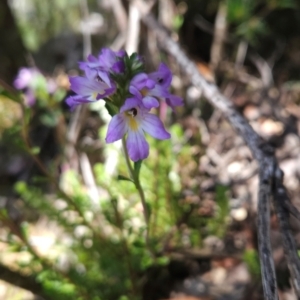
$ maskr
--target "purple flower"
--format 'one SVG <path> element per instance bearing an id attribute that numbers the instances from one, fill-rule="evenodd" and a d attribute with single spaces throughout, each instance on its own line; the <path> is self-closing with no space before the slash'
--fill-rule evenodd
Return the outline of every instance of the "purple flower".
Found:
<path id="1" fill-rule="evenodd" d="M 142 73 L 138 74 L 131 80 L 129 90 L 132 95 L 141 100 L 146 108 L 158 107 L 159 105 L 157 98 L 161 98 L 165 100 L 168 105 L 173 109 L 177 106 L 183 105 L 183 99 L 170 93 L 169 89 L 172 79 L 172 74 L 168 67 L 165 64 L 161 63 L 157 71 L 149 74 Z"/>
<path id="2" fill-rule="evenodd" d="M 169 92 L 169 88 L 171 84 L 172 78 L 172 74 L 170 70 L 165 64 L 161 63 L 157 71 L 153 72 L 148 75 L 150 79 L 154 80 L 156 83 L 153 94 L 155 94 L 159 97 L 160 97 L 164 98 L 167 104 L 174 110 L 174 107 L 183 105 L 183 100 L 181 97 L 174 95 Z M 161 96 L 157 95 L 161 94 Z"/>
<path id="3" fill-rule="evenodd" d="M 145 132 L 158 139 L 164 140 L 170 138 L 170 134 L 165 129 L 162 122 L 156 115 L 149 113 L 149 110 L 145 108 L 142 102 L 136 98 L 128 98 L 120 109 L 120 113 L 114 116 L 109 124 L 106 139 L 106 143 L 112 143 L 122 138 L 127 132 L 127 139 L 126 144 L 129 156 L 131 160 L 136 161 L 144 159 L 149 155 L 149 146 L 145 138 L 144 133 Z"/>
<path id="4" fill-rule="evenodd" d="M 14 87 L 19 90 L 23 90 L 24 100 L 26 106 L 32 107 L 35 103 L 36 101 L 35 92 L 36 88 L 37 90 L 38 84 L 43 85 L 44 83 L 47 84 L 45 79 L 43 76 L 40 72 L 40 71 L 34 68 L 21 68 L 18 73 L 18 74 L 13 83 Z"/>
<path id="5" fill-rule="evenodd" d="M 158 107 L 159 103 L 157 99 L 153 96 L 153 89 L 155 86 L 155 81 L 151 80 L 148 76 L 148 75 L 144 73 L 139 73 L 141 74 L 138 74 L 132 79 L 130 83 L 129 92 L 134 96 L 141 101 L 146 108 L 150 109 L 154 107 Z"/>
<path id="6" fill-rule="evenodd" d="M 125 68 L 125 65 L 123 60 L 121 59 L 125 56 L 126 52 L 122 50 L 117 52 L 115 52 L 108 48 L 103 48 L 97 59 L 94 55 L 89 55 L 87 59 L 89 61 L 85 62 L 80 62 L 79 65 L 80 69 L 84 70 L 85 71 L 88 69 L 97 69 L 103 71 L 107 73 L 112 72 L 116 73 L 120 73 L 124 72 Z"/>
<path id="7" fill-rule="evenodd" d="M 99 58 L 100 68 L 104 68 L 102 69 L 108 71 L 114 71 L 112 72 L 119 73 L 124 72 L 125 68 L 125 66 L 124 61 L 120 59 L 125 56 L 126 52 L 123 50 L 116 52 L 115 52 L 108 48 L 103 48 L 99 56 Z"/>
<path id="8" fill-rule="evenodd" d="M 92 55 L 88 55 L 87 62 L 80 62 L 79 66 L 85 73 L 86 77 L 77 76 L 77 77 L 70 78 L 71 88 L 77 95 L 68 97 L 66 101 L 67 103 L 72 109 L 80 104 L 85 103 L 93 102 L 110 95 L 114 93 L 116 89 L 116 85 L 110 77 L 110 72 L 119 73 L 124 72 L 125 68 L 124 61 L 121 59 L 126 55 L 125 51 L 121 51 L 115 52 L 107 48 L 103 48 L 98 57 Z"/>
<path id="9" fill-rule="evenodd" d="M 24 94 L 24 102 L 27 107 L 32 107 L 34 106 L 36 102 L 36 98 L 33 90 L 29 88 L 28 88 L 26 92 Z"/>
<path id="10" fill-rule="evenodd" d="M 19 71 L 17 76 L 13 84 L 15 88 L 19 90 L 29 87 L 30 84 L 34 78 L 38 73 L 39 72 L 35 69 L 31 68 L 21 68 Z"/>
<path id="11" fill-rule="evenodd" d="M 162 62 L 159 66 L 157 71 L 153 72 L 148 75 L 149 77 L 150 78 L 155 81 L 156 84 L 167 89 L 170 87 L 172 79 L 172 74 L 169 68 L 163 63 Z"/>
<path id="12" fill-rule="evenodd" d="M 115 85 L 106 74 L 103 74 L 99 71 L 88 69 L 86 72 L 87 77 L 83 77 L 79 76 L 71 77 L 69 78 L 71 86 L 70 87 L 74 92 L 78 94 L 78 95 L 68 97 L 66 101 L 69 106 L 73 108 L 80 104 L 94 102 L 100 99 L 108 96 L 114 93 L 116 89 Z M 102 77 L 99 76 L 102 75 Z"/>

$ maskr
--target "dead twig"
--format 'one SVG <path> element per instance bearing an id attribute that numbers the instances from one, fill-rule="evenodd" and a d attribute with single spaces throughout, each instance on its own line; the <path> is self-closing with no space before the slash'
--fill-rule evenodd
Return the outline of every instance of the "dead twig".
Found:
<path id="1" fill-rule="evenodd" d="M 259 208 L 263 208 L 258 211 L 260 244 L 259 249 L 262 268 L 262 276 L 265 299 L 270 300 L 278 299 L 278 297 L 275 280 L 274 263 L 271 257 L 271 249 L 269 235 L 269 205 L 270 192 L 273 191 L 276 213 L 280 223 L 282 235 L 284 236 L 284 247 L 291 272 L 293 284 L 298 297 L 300 297 L 299 285 L 300 285 L 300 273 L 299 261 L 294 241 L 291 234 L 287 218 L 288 214 L 284 206 L 283 200 L 289 201 L 282 183 L 283 177 L 274 155 L 274 149 L 263 141 L 260 136 L 256 133 L 246 120 L 234 107 L 231 101 L 222 94 L 215 84 L 206 81 L 199 72 L 195 64 L 187 57 L 178 44 L 171 39 L 164 29 L 158 23 L 153 16 L 148 14 L 141 17 L 146 26 L 155 32 L 159 40 L 162 47 L 175 58 L 178 63 L 190 78 L 192 83 L 203 91 L 203 94 L 212 105 L 222 111 L 229 121 L 234 129 L 238 132 L 250 149 L 254 157 L 258 162 L 260 171 L 259 204 Z"/>
<path id="2" fill-rule="evenodd" d="M 258 200 L 259 198 L 258 205 L 258 243 L 262 276 L 263 280 L 262 281 L 264 293 L 266 299 L 278 299 L 277 290 L 276 278 L 273 259 L 271 246 L 269 242 L 264 241 L 270 241 L 270 230 L 269 226 L 270 222 L 270 211 L 269 202 L 270 198 L 271 186 L 270 178 L 264 181 L 262 171 L 260 175 L 259 191 Z"/>
<path id="3" fill-rule="evenodd" d="M 132 53 L 137 51 L 138 47 L 140 28 L 140 13 L 136 6 L 130 3 L 129 10 L 129 19 L 127 33 L 127 38 L 126 45 L 125 47 L 128 54 L 131 55 Z"/>
<path id="4" fill-rule="evenodd" d="M 121 0 L 110 0 L 109 4 L 114 14 L 117 26 L 118 26 L 119 33 L 117 37 L 115 39 L 110 48 L 115 51 L 119 50 L 125 45 L 127 32 L 128 22 L 127 14 Z"/>
<path id="5" fill-rule="evenodd" d="M 213 41 L 210 55 L 211 59 L 210 63 L 210 67 L 214 70 L 218 67 L 219 64 L 222 59 L 222 52 L 225 39 L 226 35 L 227 27 L 226 17 L 227 13 L 227 4 L 222 2 L 220 2 L 215 22 L 214 31 Z"/>
<path id="6" fill-rule="evenodd" d="M 299 282 L 300 274 L 300 263 L 295 242 L 292 236 L 289 221 L 289 211 L 284 202 L 290 202 L 287 195 L 286 191 L 282 183 L 282 179 L 283 175 L 281 170 L 277 169 L 275 181 L 273 187 L 273 199 L 277 214 L 277 216 L 282 234 L 282 236 L 285 252 L 286 259 L 288 264 L 292 279 L 292 283 L 296 294 L 299 300 L 300 296 L 300 280 Z"/>

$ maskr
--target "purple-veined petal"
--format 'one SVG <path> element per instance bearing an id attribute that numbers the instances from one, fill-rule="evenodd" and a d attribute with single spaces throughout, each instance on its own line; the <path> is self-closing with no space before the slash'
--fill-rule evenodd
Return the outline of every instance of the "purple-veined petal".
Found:
<path id="1" fill-rule="evenodd" d="M 86 69 L 91 68 L 89 69 L 94 69 L 100 66 L 99 60 L 94 56 L 90 54 L 87 58 L 87 62 L 79 62 L 78 65 L 79 63 L 79 68 L 84 71 L 86 71 Z"/>
<path id="2" fill-rule="evenodd" d="M 153 79 L 148 78 L 146 82 L 146 85 L 145 86 L 149 89 L 153 89 L 155 86 L 155 81 L 151 80 Z"/>
<path id="3" fill-rule="evenodd" d="M 120 111 L 121 113 L 131 109 L 135 107 L 137 107 L 141 105 L 142 104 L 141 100 L 140 100 L 136 98 L 127 98 L 125 101 L 124 105 L 121 107 Z"/>
<path id="4" fill-rule="evenodd" d="M 134 86 L 130 85 L 129 90 L 130 93 L 139 99 L 142 100 L 142 95 L 138 89 Z"/>
<path id="5" fill-rule="evenodd" d="M 138 130 L 139 131 L 128 131 L 127 141 L 126 144 L 129 156 L 132 161 L 136 161 L 144 159 L 149 156 L 149 146 L 142 131 Z"/>
<path id="6" fill-rule="evenodd" d="M 98 73 L 96 69 L 93 69 L 89 67 L 85 68 L 85 74 L 87 79 L 93 81 L 97 81 L 95 80 L 97 77 Z"/>
<path id="7" fill-rule="evenodd" d="M 79 69 L 83 70 L 84 72 L 87 67 L 88 69 L 88 63 L 86 62 L 78 62 Z"/>
<path id="8" fill-rule="evenodd" d="M 177 106 L 182 106 L 184 103 L 182 98 L 178 96 L 170 94 L 166 99 L 166 103 L 172 108 L 176 107 Z"/>
<path id="9" fill-rule="evenodd" d="M 142 119 L 141 125 L 142 129 L 150 135 L 155 138 L 163 140 L 165 139 L 169 139 L 171 136 L 165 129 L 163 124 L 161 120 L 155 115 L 150 113 L 145 113 L 143 116 L 143 121 Z"/>
<path id="10" fill-rule="evenodd" d="M 91 54 L 89 55 L 88 55 L 87 59 L 89 63 L 98 63 L 99 62 L 97 58 Z"/>
<path id="11" fill-rule="evenodd" d="M 108 126 L 107 134 L 106 137 L 106 141 L 107 143 L 111 143 L 121 139 L 127 131 L 128 129 L 128 127 L 126 123 L 122 114 L 118 114 L 114 116 L 113 117 Z"/>
<path id="12" fill-rule="evenodd" d="M 140 73 L 133 77 L 133 78 L 130 83 L 130 86 L 133 86 L 139 90 L 141 90 L 146 87 L 146 88 L 151 89 L 155 86 L 155 82 L 151 79 L 149 79 L 148 75 L 145 73 Z"/>
<path id="13" fill-rule="evenodd" d="M 123 73 L 125 70 L 125 65 L 124 61 L 118 61 L 114 63 L 111 69 L 112 69 L 113 72 L 118 73 Z"/>
<path id="14" fill-rule="evenodd" d="M 156 98 L 149 96 L 147 96 L 142 99 L 142 101 L 144 106 L 148 109 L 155 108 L 159 107 L 159 102 Z"/>
<path id="15" fill-rule="evenodd" d="M 78 103 L 88 103 L 95 102 L 95 100 L 91 100 L 89 97 L 85 97 L 80 95 L 73 95 L 75 96 L 71 96 L 67 99 L 72 98 L 72 101 Z"/>
<path id="16" fill-rule="evenodd" d="M 84 103 L 90 103 L 95 101 L 90 100 L 86 97 L 84 97 L 80 95 L 75 95 L 73 96 L 69 96 L 66 100 L 66 102 L 71 109 L 73 109 L 77 106 Z"/>
<path id="17" fill-rule="evenodd" d="M 167 88 L 170 86 L 172 79 L 172 74 L 170 70 L 165 64 L 161 63 L 159 66 L 158 70 L 149 74 L 149 78 L 150 78 L 156 82 L 156 84 L 165 88 Z"/>
<path id="18" fill-rule="evenodd" d="M 98 75 L 100 78 L 105 83 L 109 86 L 111 86 L 111 80 L 107 72 L 103 71 L 98 71 Z"/>
<path id="19" fill-rule="evenodd" d="M 147 82 L 148 77 L 146 73 L 140 73 L 136 75 L 135 75 L 132 80 L 131 79 L 130 85 L 132 85 L 139 89 L 139 88 L 143 88 L 145 85 L 146 80 Z"/>
<path id="20" fill-rule="evenodd" d="M 110 88 L 105 89 L 105 91 L 106 92 L 97 94 L 96 99 L 97 100 L 102 99 L 114 93 L 116 89 L 116 87 L 114 83 L 113 86 Z"/>
<path id="21" fill-rule="evenodd" d="M 117 57 L 122 58 L 126 55 L 126 51 L 124 50 L 118 50 L 120 51 L 116 51 L 115 53 Z"/>
<path id="22" fill-rule="evenodd" d="M 157 97 L 164 98 L 168 97 L 170 94 L 168 90 L 164 87 L 159 85 L 155 85 L 155 87 L 153 89 L 149 90 L 149 95 Z"/>
<path id="23" fill-rule="evenodd" d="M 169 87 L 171 83 L 172 79 L 172 73 L 168 67 L 163 63 L 162 62 L 159 66 L 158 71 L 163 77 L 163 82 L 160 82 L 159 84 L 166 87 Z"/>
<path id="24" fill-rule="evenodd" d="M 102 94 L 104 94 L 106 89 L 108 88 L 107 84 L 101 82 L 93 81 L 95 80 L 90 80 L 84 77 L 77 76 L 75 77 L 71 77 L 69 78 L 71 85 L 71 89 L 78 94 L 82 95 L 87 96 L 96 92 Z"/>
<path id="25" fill-rule="evenodd" d="M 74 102 L 73 96 L 68 97 L 66 100 L 65 100 L 70 109 L 72 110 L 77 106 L 80 104 L 81 103 L 79 103 L 75 101 Z"/>
<path id="26" fill-rule="evenodd" d="M 107 71 L 109 71 L 109 70 L 116 61 L 116 56 L 115 52 L 108 48 L 103 48 L 99 56 L 100 67 Z"/>

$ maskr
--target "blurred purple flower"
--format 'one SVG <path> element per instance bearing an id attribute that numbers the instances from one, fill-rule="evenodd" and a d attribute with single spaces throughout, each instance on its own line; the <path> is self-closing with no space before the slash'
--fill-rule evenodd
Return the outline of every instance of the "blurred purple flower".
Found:
<path id="1" fill-rule="evenodd" d="M 57 89 L 58 89 L 58 85 L 57 84 L 53 78 L 47 78 L 47 90 L 49 94 L 54 94 Z"/>
<path id="2" fill-rule="evenodd" d="M 19 90 L 21 90 L 29 87 L 30 85 L 30 84 L 36 75 L 40 73 L 35 69 L 31 68 L 21 68 L 19 71 L 17 76 L 13 83 L 14 87 Z"/>
<path id="3" fill-rule="evenodd" d="M 13 83 L 14 87 L 19 90 L 24 90 L 24 99 L 25 105 L 30 107 L 34 105 L 36 101 L 36 99 L 34 89 L 34 83 L 38 77 L 43 75 L 36 69 L 34 68 L 25 68 L 25 67 L 20 69 Z"/>
<path id="4" fill-rule="evenodd" d="M 170 134 L 166 131 L 162 122 L 156 115 L 149 113 L 149 110 L 145 108 L 142 102 L 136 98 L 128 98 L 120 109 L 120 113 L 114 116 L 109 124 L 106 139 L 106 143 L 112 143 L 122 138 L 127 132 L 127 139 L 126 144 L 129 156 L 131 160 L 136 161 L 144 159 L 149 156 L 149 145 L 145 139 L 144 132 L 148 133 L 155 138 L 163 140 L 170 138 Z"/>

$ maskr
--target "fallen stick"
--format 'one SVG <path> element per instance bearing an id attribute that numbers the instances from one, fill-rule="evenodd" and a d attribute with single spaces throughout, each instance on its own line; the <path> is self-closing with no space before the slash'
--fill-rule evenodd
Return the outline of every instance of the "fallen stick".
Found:
<path id="1" fill-rule="evenodd" d="M 291 274 L 293 287 L 298 298 L 300 298 L 300 263 L 295 242 L 292 236 L 288 219 L 289 213 L 284 202 L 291 202 L 283 185 L 283 173 L 280 169 L 274 154 L 274 148 L 262 140 L 262 139 L 253 129 L 242 115 L 236 110 L 231 101 L 222 94 L 214 83 L 206 81 L 204 77 L 200 74 L 195 64 L 187 56 L 176 42 L 172 40 L 168 33 L 156 20 L 151 14 L 143 14 L 144 9 L 142 1 L 137 1 L 136 4 L 140 9 L 143 23 L 156 34 L 161 46 L 175 59 L 180 67 L 186 72 L 194 86 L 199 87 L 202 91 L 205 98 L 216 108 L 222 111 L 229 121 L 232 126 L 245 141 L 259 165 L 259 192 L 258 215 L 258 229 L 259 251 L 262 273 L 263 287 L 265 299 L 270 300 L 274 300 L 278 299 L 275 270 L 270 241 L 270 230 L 269 226 L 270 212 L 270 199 L 273 199 L 276 214 L 279 221 L 280 229 L 283 237 L 285 254 Z"/>

